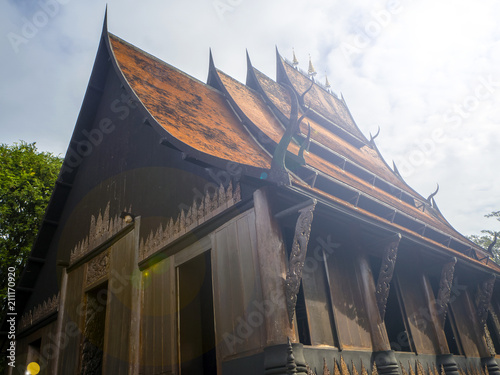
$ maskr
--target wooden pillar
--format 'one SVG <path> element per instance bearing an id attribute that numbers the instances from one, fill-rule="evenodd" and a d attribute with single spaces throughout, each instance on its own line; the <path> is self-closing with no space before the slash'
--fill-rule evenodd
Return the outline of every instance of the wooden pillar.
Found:
<path id="1" fill-rule="evenodd" d="M 286 344 L 289 337 L 293 342 L 297 341 L 295 329 L 293 325 L 289 321 L 284 291 L 286 275 L 285 254 L 285 247 L 283 242 L 280 228 L 273 216 L 270 205 L 269 188 L 263 188 L 254 192 L 254 202 L 256 222 L 257 250 L 259 259 L 260 273 L 263 296 L 263 301 L 267 307 L 268 312 L 265 317 L 266 333 L 266 346 L 282 344 Z"/>
<path id="2" fill-rule="evenodd" d="M 400 375 L 400 368 L 394 353 L 391 349 L 385 326 L 380 314 L 376 296 L 376 288 L 370 265 L 366 254 L 362 253 L 356 256 L 358 282 L 360 286 L 368 319 L 372 343 L 373 355 L 372 361 L 376 364 L 379 374 L 384 375 Z"/>

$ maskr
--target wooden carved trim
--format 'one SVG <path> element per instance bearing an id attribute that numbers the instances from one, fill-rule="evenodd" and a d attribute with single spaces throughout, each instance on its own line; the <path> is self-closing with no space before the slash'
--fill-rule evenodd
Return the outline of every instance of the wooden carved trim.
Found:
<path id="1" fill-rule="evenodd" d="M 364 366 L 362 360 L 361 363 L 361 375 L 368 375 L 368 371 L 367 370 Z"/>
<path id="2" fill-rule="evenodd" d="M 496 352 L 493 341 L 492 342 L 491 334 L 489 330 L 487 325 L 484 325 L 484 334 L 483 334 L 490 356 L 492 356 L 492 357 L 496 355 Z M 481 369 L 481 370 L 483 374 L 482 367 Z"/>
<path id="3" fill-rule="evenodd" d="M 340 357 L 340 367 L 341 375 L 350 375 L 350 373 L 348 369 L 347 365 L 344 360 L 342 354 Z"/>
<path id="4" fill-rule="evenodd" d="M 351 361 L 352 375 L 359 375 L 358 371 L 357 370 L 353 361 L 352 359 Z"/>
<path id="5" fill-rule="evenodd" d="M 491 274 L 490 276 L 481 283 L 480 283 L 478 291 L 476 300 L 477 312 L 478 318 L 481 326 L 485 325 L 489 310 L 489 308 L 496 278 L 495 274 Z"/>
<path id="6" fill-rule="evenodd" d="M 312 204 L 299 210 L 300 214 L 296 223 L 294 238 L 292 246 L 292 250 L 290 255 L 288 269 L 285 282 L 285 290 L 286 302 L 290 325 L 292 323 L 299 290 L 302 277 L 302 273 L 306 256 L 314 210 L 316 205 L 316 200 Z"/>
<path id="7" fill-rule="evenodd" d="M 376 299 L 381 319 L 384 320 L 388 296 L 389 296 L 390 287 L 390 283 L 393 277 L 399 243 L 401 239 L 401 234 L 398 233 L 386 246 L 383 257 L 376 288 Z"/>
<path id="8" fill-rule="evenodd" d="M 440 320 L 443 328 L 445 324 L 448 306 L 450 299 L 455 267 L 458 258 L 453 257 L 450 261 L 445 264 L 442 269 L 441 276 L 436 304 L 438 315 L 442 315 Z"/>
<path id="9" fill-rule="evenodd" d="M 86 283 L 87 286 L 107 276 L 109 269 L 109 249 L 89 261 L 87 264 Z"/>
<path id="10" fill-rule="evenodd" d="M 195 198 L 191 207 L 186 211 L 182 210 L 175 221 L 171 217 L 166 226 L 160 225 L 155 232 L 151 231 L 145 240 L 141 239 L 139 253 L 142 260 L 160 250 L 168 244 L 205 222 L 241 201 L 241 193 L 239 183 L 234 190 L 231 181 L 226 189 L 221 183 L 218 190 L 210 197 L 208 190 L 204 198 L 198 203 Z"/>
<path id="11" fill-rule="evenodd" d="M 28 312 L 23 315 L 20 320 L 18 330 L 21 331 L 44 319 L 59 310 L 59 298 L 61 297 L 57 294 L 37 306 Z"/>
<path id="12" fill-rule="evenodd" d="M 97 218 L 93 215 L 91 216 L 89 234 L 75 246 L 70 255 L 70 264 L 73 264 L 91 251 L 111 238 L 128 225 L 129 224 L 118 215 L 110 218 L 110 202 L 108 202 L 103 214 L 99 211 Z M 131 212 L 131 207 L 124 211 Z"/>

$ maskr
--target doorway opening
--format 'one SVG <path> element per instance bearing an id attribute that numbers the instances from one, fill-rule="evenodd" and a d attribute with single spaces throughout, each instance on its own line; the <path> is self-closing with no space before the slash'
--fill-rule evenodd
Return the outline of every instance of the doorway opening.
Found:
<path id="1" fill-rule="evenodd" d="M 217 375 L 215 339 L 212 282 L 210 250 L 179 266 L 177 270 L 178 300 L 178 308 L 179 366 L 181 375 Z"/>

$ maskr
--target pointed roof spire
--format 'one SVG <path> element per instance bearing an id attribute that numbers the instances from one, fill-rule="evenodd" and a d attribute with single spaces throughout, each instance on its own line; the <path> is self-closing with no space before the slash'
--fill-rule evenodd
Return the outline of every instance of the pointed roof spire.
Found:
<path id="1" fill-rule="evenodd" d="M 317 73 L 315 70 L 311 60 L 311 56 L 309 54 L 309 62 L 308 75 L 313 78 Z"/>
<path id="2" fill-rule="evenodd" d="M 299 62 L 296 57 L 294 50 L 294 48 L 292 48 L 293 54 L 293 60 L 292 64 L 294 68 L 298 68 L 297 67 L 299 63 Z"/>
<path id="3" fill-rule="evenodd" d="M 330 84 L 327 76 L 325 72 L 325 86 L 328 90 L 329 92 L 331 87 L 331 85 Z"/>

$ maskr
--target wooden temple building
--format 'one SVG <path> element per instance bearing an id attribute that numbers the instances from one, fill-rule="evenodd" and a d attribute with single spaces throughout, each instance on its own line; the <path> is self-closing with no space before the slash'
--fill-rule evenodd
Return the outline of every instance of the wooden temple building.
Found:
<path id="1" fill-rule="evenodd" d="M 433 196 L 424 198 L 404 182 L 396 167 L 385 164 L 372 137 L 368 140 L 358 128 L 344 100 L 314 80 L 314 69 L 304 73 L 277 53 L 277 78 L 271 79 L 252 66 L 249 58 L 245 85 L 217 69 L 210 55 L 208 80 L 205 84 L 109 33 L 105 26 L 81 111 L 41 229 L 17 288 L 16 368 L 7 373 L 24 375 L 28 362 L 39 362 L 42 374 L 243 375 L 269 374 L 402 375 L 500 375 L 496 352 L 500 354 L 500 286 L 496 280 L 500 267 L 489 259 L 492 255 L 453 229 L 440 212 Z"/>

